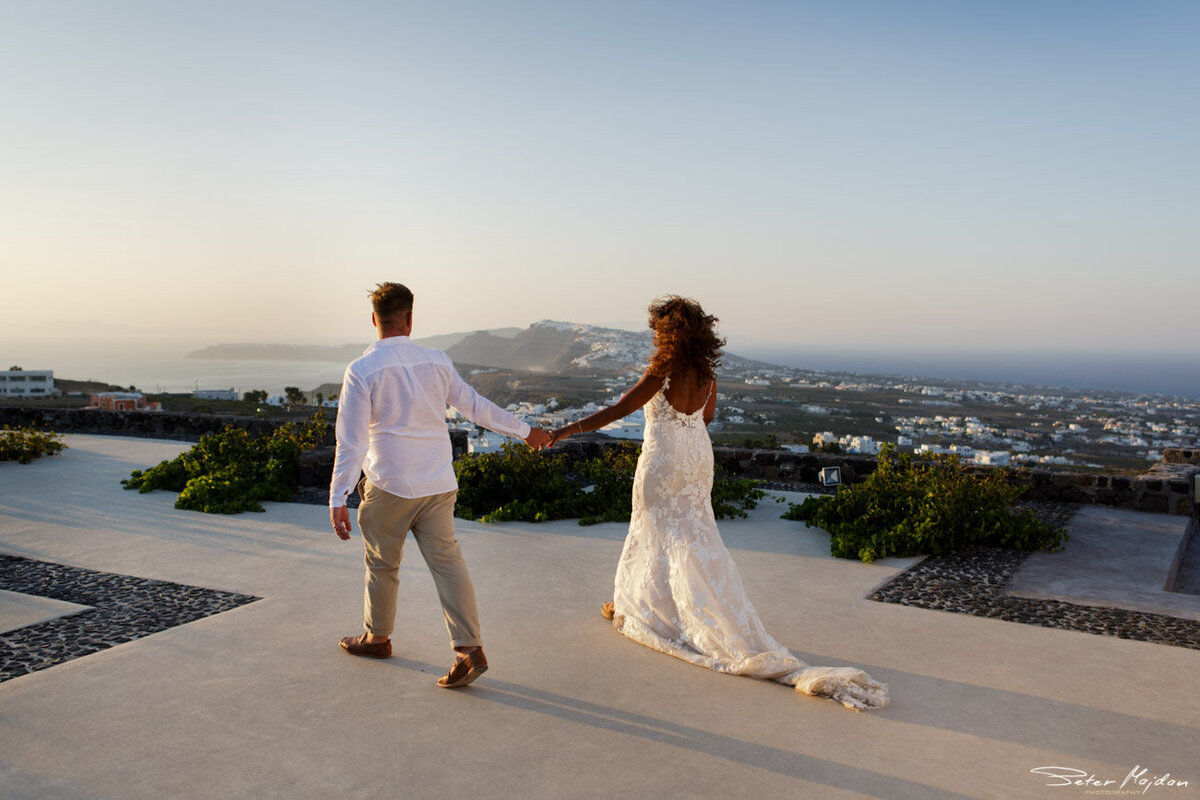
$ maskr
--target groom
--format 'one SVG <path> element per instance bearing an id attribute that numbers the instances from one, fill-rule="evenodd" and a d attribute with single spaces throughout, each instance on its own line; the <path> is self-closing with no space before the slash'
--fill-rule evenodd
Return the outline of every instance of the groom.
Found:
<path id="1" fill-rule="evenodd" d="M 474 588 L 455 535 L 453 516 L 457 487 L 445 417 L 447 403 L 478 425 L 525 440 L 530 447 L 541 448 L 550 443 L 548 434 L 521 421 L 483 397 L 461 379 L 447 354 L 411 343 L 413 294 L 400 283 L 381 283 L 370 295 L 378 340 L 346 368 L 341 390 L 336 426 L 337 447 L 330 489 L 330 520 L 337 537 L 348 541 L 352 529 L 346 500 L 363 471 L 366 477 L 358 484 L 361 500 L 357 515 L 366 552 L 365 634 L 341 639 L 341 648 L 353 655 L 381 658 L 390 657 L 403 543 L 410 529 L 433 577 L 457 659 L 438 682 L 439 687 L 452 688 L 469 684 L 488 668 L 482 645 Z"/>

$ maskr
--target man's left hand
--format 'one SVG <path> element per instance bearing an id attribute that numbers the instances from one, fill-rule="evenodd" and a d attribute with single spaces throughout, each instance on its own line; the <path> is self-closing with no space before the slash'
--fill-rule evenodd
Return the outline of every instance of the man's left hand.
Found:
<path id="1" fill-rule="evenodd" d="M 540 450 L 548 446 L 551 442 L 551 437 L 547 432 L 540 428 L 532 427 L 528 437 L 524 440 L 528 446 L 534 449 Z"/>

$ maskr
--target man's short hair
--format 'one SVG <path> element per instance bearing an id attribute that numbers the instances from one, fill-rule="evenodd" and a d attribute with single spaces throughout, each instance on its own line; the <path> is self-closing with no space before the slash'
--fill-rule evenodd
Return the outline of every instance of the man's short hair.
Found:
<path id="1" fill-rule="evenodd" d="M 404 317 L 413 307 L 413 293 L 402 284 L 391 282 L 377 284 L 376 289 L 369 294 L 377 321 L 386 324 L 396 325 L 404 323 Z"/>

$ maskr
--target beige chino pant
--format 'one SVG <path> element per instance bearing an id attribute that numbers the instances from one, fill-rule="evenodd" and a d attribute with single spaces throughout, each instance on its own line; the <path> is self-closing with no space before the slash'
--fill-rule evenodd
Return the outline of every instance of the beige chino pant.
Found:
<path id="1" fill-rule="evenodd" d="M 474 587 L 455 535 L 453 512 L 457 491 L 417 498 L 404 498 L 387 493 L 364 478 L 359 485 L 361 503 L 356 514 L 365 545 L 366 580 L 364 610 L 366 631 L 378 636 L 390 636 L 394 628 L 399 583 L 398 574 L 405 539 L 410 529 L 432 574 L 453 647 L 469 647 L 482 645 Z"/>

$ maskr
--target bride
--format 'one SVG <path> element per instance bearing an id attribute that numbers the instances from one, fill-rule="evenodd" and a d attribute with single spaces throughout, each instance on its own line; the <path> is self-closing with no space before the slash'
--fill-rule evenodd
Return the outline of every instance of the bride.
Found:
<path id="1" fill-rule="evenodd" d="M 617 631 L 641 644 L 712 670 L 783 682 L 802 693 L 830 697 L 855 710 L 881 708 L 888 703 L 888 687 L 854 668 L 809 666 L 795 657 L 767 633 L 745 591 L 738 570 L 720 538 L 710 500 L 713 477 L 713 453 L 706 426 L 714 417 L 716 398 L 715 372 L 724 342 L 715 332 L 716 317 L 706 314 L 696 301 L 670 295 L 655 301 L 649 308 L 656 349 L 643 376 L 616 404 L 553 432 L 553 442 L 599 428 L 645 406 L 646 423 L 643 446 L 634 477 L 630 528 L 616 572 L 613 600 L 601 607 Z"/>

